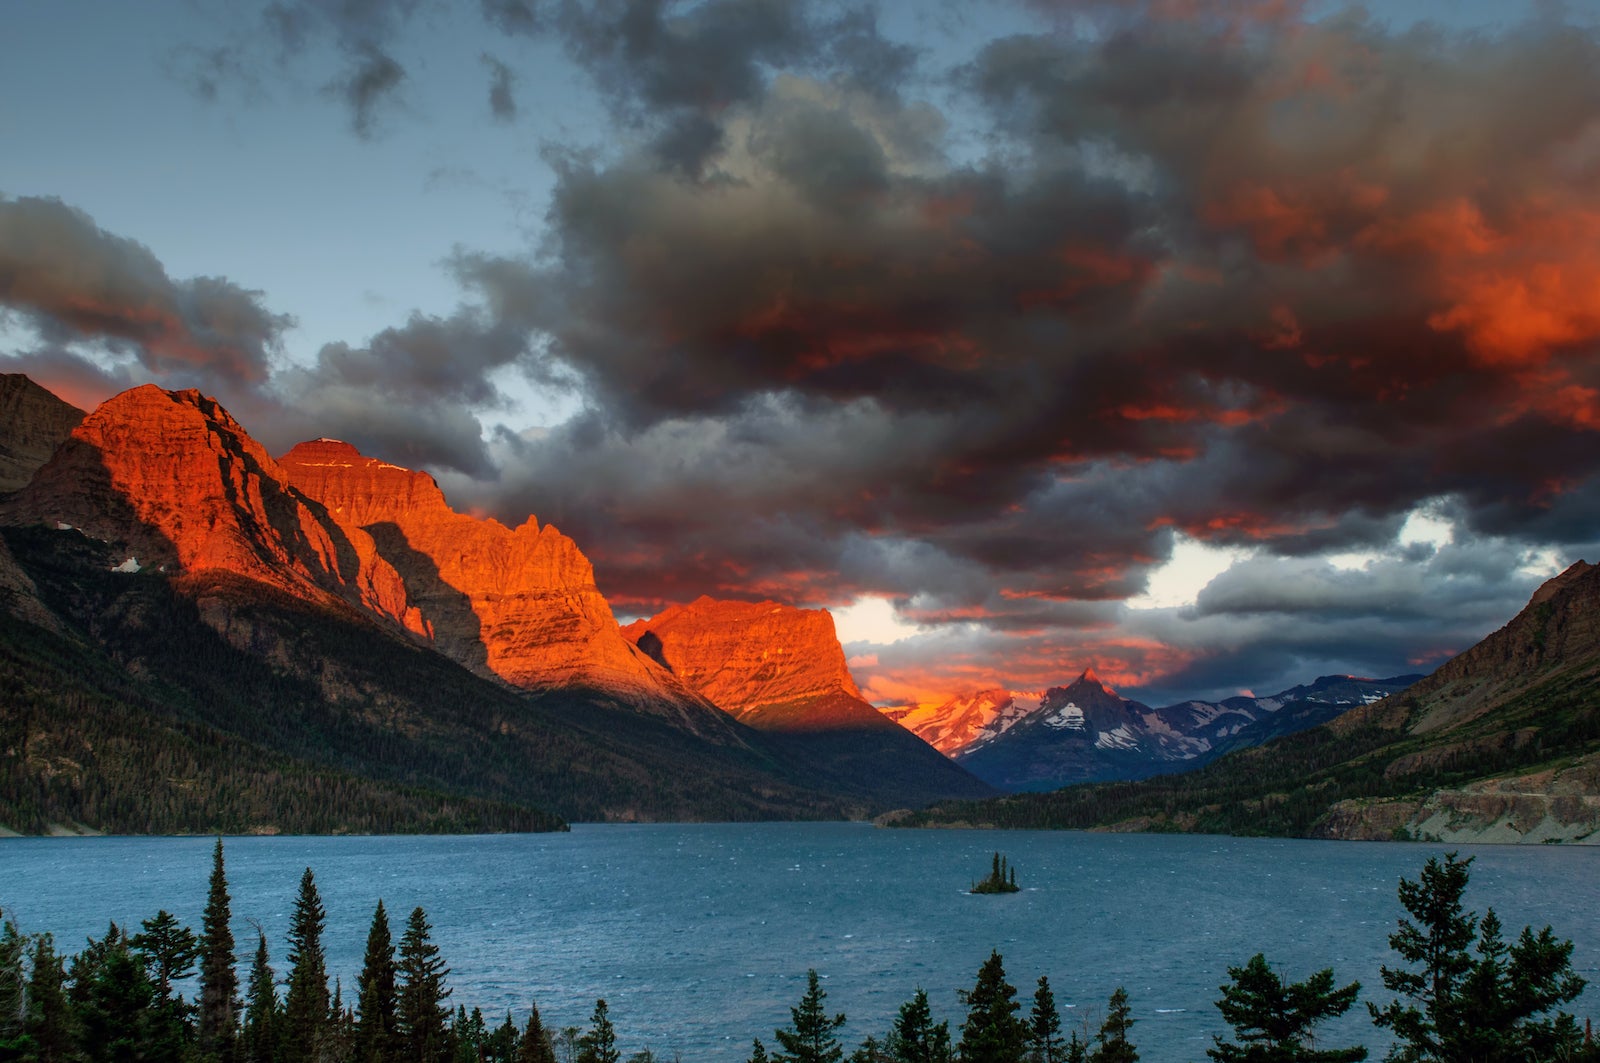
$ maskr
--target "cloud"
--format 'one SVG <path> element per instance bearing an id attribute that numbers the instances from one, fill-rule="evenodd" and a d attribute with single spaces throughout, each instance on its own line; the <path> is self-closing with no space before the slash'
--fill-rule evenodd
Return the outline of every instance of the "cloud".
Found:
<path id="1" fill-rule="evenodd" d="M 263 377 L 281 324 L 227 282 L 170 282 L 156 263 L 89 225 L 62 246 L 150 281 L 160 299 L 122 293 L 111 313 L 45 289 L 9 296 L 49 345 L 92 335 L 152 367 L 201 369 L 279 404 L 279 424 L 318 424 L 393 459 L 450 473 L 452 499 L 518 520 L 531 511 L 578 538 L 619 611 L 639 614 L 704 593 L 828 604 L 884 596 L 926 633 L 876 652 L 871 688 L 886 697 L 975 682 L 1050 683 L 1089 665 L 1146 691 L 1288 686 L 1314 670 L 1398 671 L 1462 647 L 1516 609 L 1536 579 L 1527 558 L 1594 550 L 1600 498 L 1600 37 L 1548 9 L 1505 29 L 1394 28 L 1356 9 L 1309 20 L 1297 4 L 1033 2 L 1036 29 L 984 42 L 949 81 L 927 81 L 917 51 L 885 37 L 869 8 L 766 0 L 611 0 L 543 5 L 483 0 L 484 26 L 508 39 L 553 35 L 602 96 L 618 126 L 603 152 L 547 147 L 556 178 L 542 242 L 527 253 L 458 252 L 445 267 L 464 290 L 461 309 L 322 348 L 314 363 Z M 270 8 L 280 49 L 330 41 L 342 65 L 335 85 L 358 130 L 373 131 L 399 100 L 413 4 L 299 1 Z M 1127 608 L 1182 536 L 1241 554 L 1188 611 Z M 573 396 L 579 413 L 526 434 L 484 428 L 512 378 Z M 1465 546 L 1398 546 L 1402 526 L 1421 504 L 1443 509 Z M 486 54 L 493 114 L 514 114 L 513 65 Z M 1377 559 L 1360 571 L 1329 560 L 1351 551 Z M 7 292 L 56 274 L 31 268 Z"/>
<path id="2" fill-rule="evenodd" d="M 29 364 L 46 371 L 53 358 L 82 383 L 89 363 L 68 351 L 74 344 L 89 343 L 113 362 L 135 361 L 147 375 L 182 386 L 192 383 L 215 389 L 251 389 L 265 382 L 279 353 L 282 335 L 293 319 L 266 309 L 260 295 L 220 277 L 172 278 L 148 247 L 100 229 L 88 215 L 51 198 L 0 199 L 0 304 L 13 310 L 40 338 L 40 350 Z"/>
<path id="3" fill-rule="evenodd" d="M 517 105 L 514 93 L 516 82 L 516 76 L 508 65 L 485 52 L 480 58 L 490 73 L 489 103 L 491 113 L 496 120 L 502 122 L 510 122 L 515 120 L 517 113 Z"/>
<path id="4" fill-rule="evenodd" d="M 1183 18 L 1173 4 L 1131 18 L 1084 6 L 1098 32 L 1043 32 L 993 41 L 961 73 L 960 87 L 991 121 L 992 155 L 952 158 L 946 114 L 909 93 L 906 73 L 867 85 L 811 69 L 819 33 L 787 5 L 750 5 L 713 33 L 714 4 L 685 9 L 613 5 L 563 31 L 599 80 L 638 119 L 642 145 L 606 159 L 562 159 L 542 259 L 462 259 L 492 311 L 548 337 L 540 365 L 572 373 L 590 403 L 584 415 L 508 455 L 500 505 L 532 507 L 589 543 L 607 590 L 636 607 L 697 592 L 788 595 L 812 603 L 886 594 L 918 622 L 1081 655 L 1090 629 L 1142 684 L 1236 658 L 1220 644 L 1180 653 L 1106 612 L 1168 555 L 1174 534 L 1250 549 L 1303 603 L 1351 626 L 1319 629 L 1331 654 L 1388 663 L 1466 634 L 1415 584 L 1403 619 L 1377 587 L 1318 568 L 1329 551 L 1385 551 L 1419 502 L 1449 497 L 1463 528 L 1499 536 L 1507 556 L 1548 541 L 1573 550 L 1592 540 L 1600 326 L 1588 303 L 1600 280 L 1594 235 L 1600 56 L 1593 32 L 1542 17 L 1500 33 L 1457 34 L 1427 26 L 1397 33 L 1355 12 L 1308 23 L 1288 7 Z M 1316 663 L 1306 642 L 1226 604 L 1245 587 L 1248 565 L 1208 592 L 1203 619 L 1261 648 L 1262 668 Z M 704 125 L 692 156 L 665 149 L 659 136 L 688 115 Z M 1528 589 L 1523 577 L 1482 600 L 1506 610 Z M 1377 617 L 1381 639 L 1358 637 L 1359 617 Z"/>

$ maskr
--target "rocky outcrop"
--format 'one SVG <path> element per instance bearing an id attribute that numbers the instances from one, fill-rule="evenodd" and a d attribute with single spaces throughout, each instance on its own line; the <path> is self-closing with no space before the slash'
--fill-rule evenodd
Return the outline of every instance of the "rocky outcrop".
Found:
<path id="1" fill-rule="evenodd" d="M 1376 801 L 1344 801 L 1334 806 L 1317 831 L 1318 836 L 1351 840 L 1411 839 L 1449 844 L 1558 842 L 1600 844 L 1600 755 L 1592 755 L 1560 768 L 1480 781 L 1461 788 L 1438 790 L 1423 798 Z"/>
<path id="2" fill-rule="evenodd" d="M 0 537 L 0 611 L 15 617 L 59 633 L 60 625 L 57 619 L 38 597 L 38 590 L 32 579 L 17 563 L 4 539 Z"/>
<path id="3" fill-rule="evenodd" d="M 245 577 L 314 600 L 339 599 L 418 633 L 424 630 L 419 612 L 409 607 L 404 585 L 395 569 L 380 558 L 371 536 L 333 520 L 324 508 L 292 487 L 285 472 L 216 401 L 193 390 L 169 392 L 147 384 L 111 398 L 82 421 L 25 488 L 0 506 L 4 521 L 73 528 L 116 546 L 126 559 L 118 566 L 129 572 L 153 566 L 177 577 L 217 570 Z"/>
<path id="4" fill-rule="evenodd" d="M 775 709 L 839 695 L 865 704 L 847 666 L 830 614 L 825 610 L 804 610 L 768 601 L 754 603 L 715 600 L 704 596 L 686 605 L 674 606 L 650 619 L 633 622 L 622 633 L 688 685 L 737 718 L 750 723 Z"/>
<path id="5" fill-rule="evenodd" d="M 60 399 L 22 374 L 0 374 L 0 494 L 16 491 L 25 486 L 84 418 L 84 412 Z"/>
<path id="6" fill-rule="evenodd" d="M 441 652 L 472 669 L 527 689 L 581 686 L 649 712 L 671 715 L 690 730 L 733 737 L 715 709 L 623 637 L 609 606 L 596 586 L 592 566 L 574 542 L 551 525 L 540 526 L 532 516 L 516 528 L 454 511 L 432 476 L 362 455 L 355 447 L 337 440 L 321 439 L 297 445 L 279 460 L 293 485 L 325 506 L 334 518 L 371 536 L 383 558 L 399 572 L 409 595 Z"/>

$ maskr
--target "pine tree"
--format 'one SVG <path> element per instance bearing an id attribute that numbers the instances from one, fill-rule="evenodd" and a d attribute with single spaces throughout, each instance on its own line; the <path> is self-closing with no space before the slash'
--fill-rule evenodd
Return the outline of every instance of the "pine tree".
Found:
<path id="1" fill-rule="evenodd" d="M 453 1056 L 457 1063 L 480 1063 L 489 1033 L 480 1009 L 475 1007 L 469 1015 L 463 1004 L 458 1009 L 455 1021 L 450 1029 L 450 1039 L 453 1044 Z"/>
<path id="2" fill-rule="evenodd" d="M 282 1063 L 317 1063 L 329 1030 L 329 991 L 322 937 L 325 926 L 325 911 L 316 888 L 312 870 L 308 867 L 303 874 L 288 933 L 289 950 L 287 958 L 290 968 L 282 1016 L 280 1051 Z"/>
<path id="3" fill-rule="evenodd" d="M 579 1039 L 576 1063 L 619 1063 L 620 1055 L 616 1047 L 615 1030 L 609 1018 L 607 1002 L 603 998 L 597 1000 L 592 1016 L 589 1030 Z"/>
<path id="4" fill-rule="evenodd" d="M 1039 1063 L 1063 1063 L 1063 1043 L 1060 1037 L 1061 1019 L 1046 976 L 1041 975 L 1038 981 L 1032 1010 L 1028 1022 L 1028 1042 L 1032 1058 Z"/>
<path id="5" fill-rule="evenodd" d="M 1410 999 L 1410 1004 L 1395 999 L 1382 1009 L 1368 1004 L 1375 1025 L 1391 1029 L 1399 1040 L 1389 1057 L 1399 1063 L 1427 1061 L 1488 1063 L 1573 1057 L 1582 1052 L 1584 1037 L 1572 1015 L 1554 1009 L 1579 997 L 1586 983 L 1571 970 L 1572 942 L 1557 942 L 1548 926 L 1537 934 L 1525 927 L 1515 945 L 1504 944 L 1499 920 L 1491 908 L 1479 923 L 1476 913 L 1465 912 L 1462 904 L 1471 858 L 1461 862 L 1448 852 L 1444 864 L 1430 858 L 1416 881 L 1400 880 L 1399 901 L 1416 923 L 1403 918 L 1388 943 L 1415 970 L 1380 968 L 1385 987 Z"/>
<path id="6" fill-rule="evenodd" d="M 189 928 L 181 926 L 171 913 L 161 909 L 155 916 L 142 922 L 142 932 L 130 939 L 129 945 L 144 964 L 155 991 L 148 1013 L 143 1018 L 142 1053 L 151 1062 L 180 1059 L 190 1039 L 189 1024 L 192 1007 L 174 992 L 174 983 L 192 974 L 198 951 L 197 939 Z"/>
<path id="7" fill-rule="evenodd" d="M 27 1011 L 27 993 L 28 981 L 24 967 L 29 944 L 14 922 L 8 919 L 0 927 L 0 1059 L 21 1059 L 32 1051 L 32 1043 L 25 1030 Z"/>
<path id="8" fill-rule="evenodd" d="M 814 968 L 807 973 L 808 988 L 799 1005 L 791 1008 L 791 1024 L 789 1028 L 775 1030 L 774 1036 L 784 1050 L 771 1056 L 774 1063 L 840 1063 L 844 1053 L 834 1033 L 847 1022 L 845 1014 L 828 1017 L 823 1005 L 826 995 Z"/>
<path id="9" fill-rule="evenodd" d="M 769 1058 L 762 1042 L 758 1039 L 753 1039 L 752 1052 L 747 1063 L 769 1063 Z"/>
<path id="10" fill-rule="evenodd" d="M 69 998 L 78 1021 L 79 1046 L 89 1063 L 100 1063 L 149 1058 L 153 1046 L 150 1025 L 156 993 L 143 958 L 134 952 L 125 933 L 114 922 L 103 939 L 91 942 L 73 959 L 69 976 Z"/>
<path id="11" fill-rule="evenodd" d="M 555 1053 L 551 1038 L 542 1021 L 536 1002 L 532 1002 L 529 1018 L 522 1035 L 517 1057 L 518 1063 L 556 1063 Z"/>
<path id="12" fill-rule="evenodd" d="M 198 1046 L 203 1057 L 222 1063 L 233 1063 L 238 1023 L 238 984 L 234 952 L 235 944 L 231 929 L 231 904 L 226 881 L 222 840 L 218 836 L 213 853 L 213 863 L 199 944 L 199 985 Z"/>
<path id="13" fill-rule="evenodd" d="M 450 1043 L 447 1029 L 450 1012 L 444 1002 L 452 991 L 443 985 L 449 970 L 430 938 L 431 929 L 421 906 L 412 911 L 401 940 L 397 970 L 400 980 L 397 995 L 396 1028 L 401 1046 L 401 1058 L 416 1063 L 438 1063 L 449 1057 Z"/>
<path id="14" fill-rule="evenodd" d="M 885 1048 L 889 1057 L 897 1063 L 951 1063 L 951 1044 L 947 1021 L 933 1023 L 926 991 L 919 987 L 913 998 L 902 1005 L 886 1041 Z"/>
<path id="15" fill-rule="evenodd" d="M 1227 968 L 1231 982 L 1220 987 L 1224 997 L 1215 1003 L 1237 1038 L 1237 1045 L 1214 1035 L 1215 1047 L 1207 1050 L 1207 1055 L 1220 1063 L 1358 1063 L 1367 1057 L 1365 1047 L 1319 1050 L 1312 1048 L 1314 1026 L 1348 1011 L 1359 993 L 1359 982 L 1335 990 L 1332 969 L 1323 969 L 1302 983 L 1285 984 L 1271 969 L 1263 954 L 1257 954 L 1243 967 Z"/>
<path id="16" fill-rule="evenodd" d="M 1132 1020 L 1127 993 L 1119 986 L 1110 997 L 1106 1016 L 1096 1037 L 1096 1047 L 1088 1056 L 1090 1063 L 1136 1063 L 1139 1056 L 1128 1035 L 1136 1020 Z"/>
<path id="17" fill-rule="evenodd" d="M 398 1046 L 396 1035 L 396 972 L 390 925 L 381 898 L 377 905 L 369 931 L 363 965 L 358 984 L 357 1018 L 354 1033 L 353 1053 L 356 1063 L 381 1063 L 394 1055 Z"/>
<path id="18" fill-rule="evenodd" d="M 491 1032 L 486 1042 L 483 1057 L 486 1063 L 517 1063 L 518 1055 L 519 1032 L 509 1010 L 503 1023 Z"/>
<path id="19" fill-rule="evenodd" d="M 32 1044 L 33 1058 L 39 1063 L 64 1063 L 71 1058 L 73 1050 L 73 1032 L 72 1017 L 65 989 L 66 978 L 61 957 L 54 951 L 52 936 L 47 933 L 35 937 L 31 963 L 25 1032 Z"/>
<path id="20" fill-rule="evenodd" d="M 849 1063 L 891 1063 L 891 1058 L 887 1053 L 885 1045 L 872 1035 L 868 1035 L 862 1043 L 849 1058 Z"/>
<path id="21" fill-rule="evenodd" d="M 1015 1014 L 1021 1007 L 1015 1000 L 1016 990 L 1006 981 L 1002 957 L 994 950 L 980 968 L 974 989 L 961 995 L 969 1010 L 962 1031 L 958 1052 L 963 1063 L 1019 1063 L 1024 1058 L 1026 1039 L 1025 1027 Z"/>
<path id="22" fill-rule="evenodd" d="M 247 985 L 244 1019 L 240 1037 L 239 1054 L 244 1063 L 272 1063 L 276 1059 L 281 1015 L 275 982 L 275 973 L 270 965 L 267 938 L 258 928 L 258 943 Z"/>

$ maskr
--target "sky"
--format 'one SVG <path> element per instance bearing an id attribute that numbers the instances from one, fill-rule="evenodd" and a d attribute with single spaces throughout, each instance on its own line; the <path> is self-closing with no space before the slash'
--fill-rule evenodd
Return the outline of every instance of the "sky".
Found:
<path id="1" fill-rule="evenodd" d="M 988 687 L 1039 691 L 1091 668 L 1123 692 L 1151 703 L 1277 690 L 1331 672 L 1384 676 L 1427 671 L 1510 619 L 1542 579 L 1600 552 L 1600 14 L 1592 5 L 1036 0 L 979 3 L 829 0 L 275 0 L 76 1 L 8 6 L 0 63 L 0 371 L 26 373 L 83 408 L 145 381 L 213 394 L 277 454 L 304 437 L 337 436 L 380 458 L 433 472 L 457 508 L 519 524 L 531 513 L 574 537 L 624 620 L 706 594 L 832 608 L 858 683 L 875 703 L 927 703 Z"/>

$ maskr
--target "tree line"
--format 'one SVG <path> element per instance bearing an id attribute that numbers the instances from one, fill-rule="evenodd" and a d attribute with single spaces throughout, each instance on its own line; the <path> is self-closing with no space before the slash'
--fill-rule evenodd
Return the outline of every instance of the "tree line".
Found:
<path id="1" fill-rule="evenodd" d="M 8 919 L 0 929 L 0 1063 L 656 1063 L 650 1049 L 623 1058 L 605 999 L 597 999 L 588 1028 L 547 1029 L 534 1003 L 525 1022 L 490 1025 L 479 1010 L 449 1005 L 448 973 L 422 907 L 410 912 L 397 945 L 381 899 L 372 917 L 360 977 L 350 998 L 336 978 L 330 988 L 322 940 L 326 917 L 311 868 L 302 877 L 287 937 L 287 976 L 280 981 L 260 928 L 247 975 L 239 978 L 222 842 L 218 838 L 199 935 L 163 909 L 131 934 L 115 924 L 68 961 L 47 933 L 26 936 Z M 1600 1063 L 1600 1046 L 1563 1006 L 1579 998 L 1586 984 L 1571 968 L 1572 942 L 1557 940 L 1549 926 L 1508 940 L 1493 908 L 1481 917 L 1462 906 L 1471 859 L 1429 859 L 1416 880 L 1401 879 L 1398 898 L 1407 913 L 1388 940 L 1400 962 L 1379 971 L 1390 1001 L 1366 1004 L 1372 1022 L 1391 1036 L 1390 1063 Z M 869 1035 L 848 1056 L 840 1035 L 848 1017 L 830 1013 L 815 969 L 788 1025 L 773 1031 L 773 1051 L 755 1037 L 750 1063 L 1137 1063 L 1132 1002 L 1120 986 L 1110 997 L 1102 1019 L 1065 1029 L 1050 984 L 1042 975 L 1026 1012 L 994 951 L 959 998 L 968 1010 L 957 1031 L 934 1018 L 926 991 L 919 988 L 882 1036 Z M 1318 1026 L 1351 1010 L 1361 993 L 1358 981 L 1339 987 L 1331 967 L 1290 983 L 1259 953 L 1228 972 L 1216 1004 L 1231 1033 L 1216 1036 L 1206 1054 L 1217 1063 L 1361 1063 L 1369 1054 L 1363 1045 L 1328 1047 L 1317 1040 Z M 177 985 L 197 975 L 194 1000 L 180 995 Z"/>

